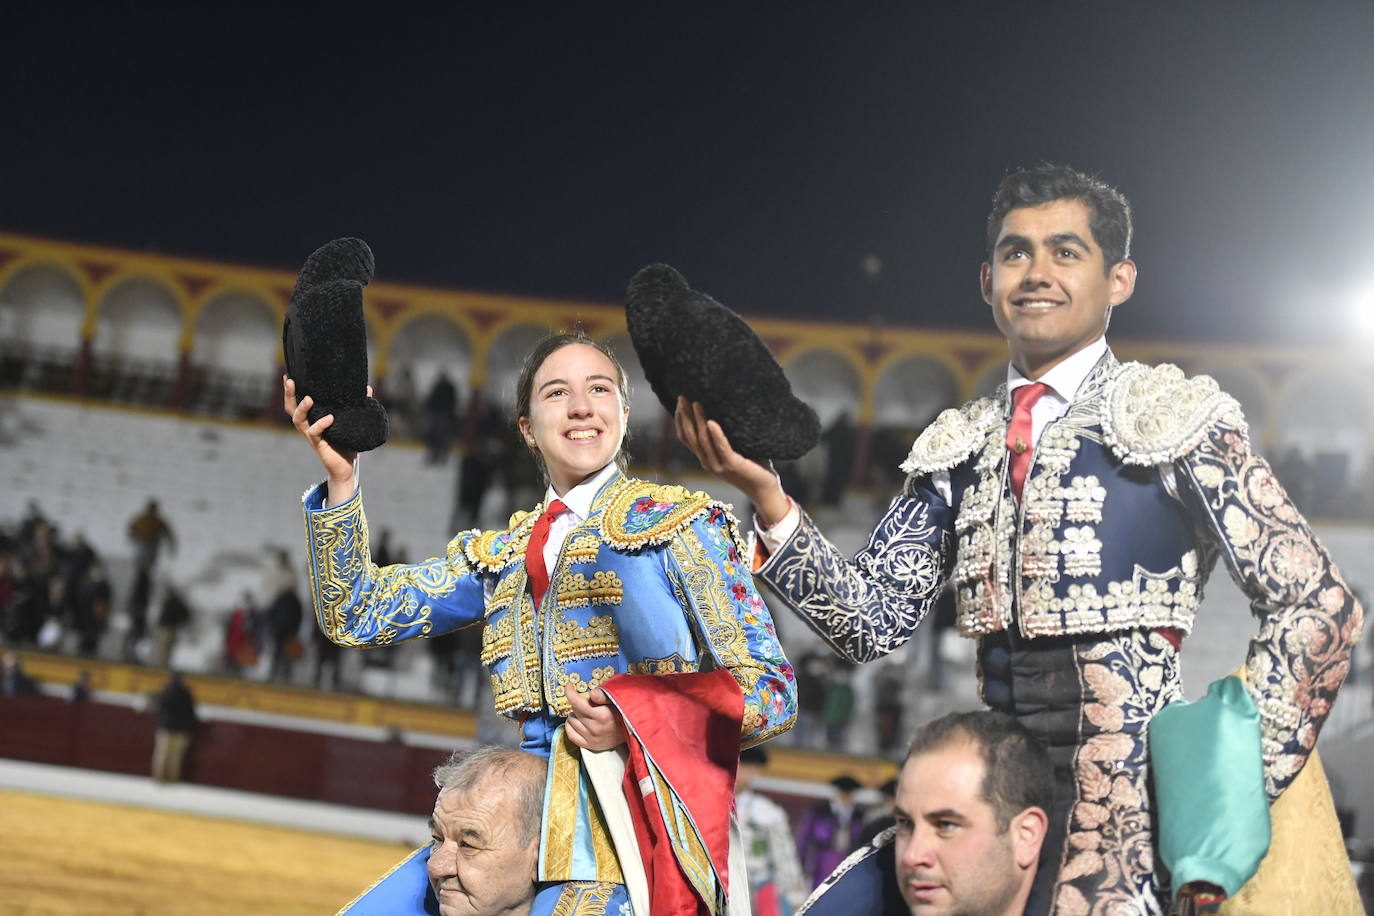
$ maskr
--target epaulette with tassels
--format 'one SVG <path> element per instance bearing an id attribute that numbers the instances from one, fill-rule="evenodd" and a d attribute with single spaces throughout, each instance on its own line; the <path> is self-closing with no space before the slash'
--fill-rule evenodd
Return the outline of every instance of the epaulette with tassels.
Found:
<path id="1" fill-rule="evenodd" d="M 516 559 L 522 559 L 532 529 L 541 512 L 518 511 L 510 517 L 507 529 L 485 531 L 470 539 L 466 546 L 466 555 L 474 565 L 490 571 L 499 571 Z"/>
<path id="2" fill-rule="evenodd" d="M 718 513 L 728 520 L 727 526 L 733 535 L 738 525 L 730 514 L 730 506 L 713 499 L 702 491 L 690 491 L 680 486 L 655 484 L 647 481 L 630 479 L 618 486 L 609 496 L 600 520 L 600 535 L 604 542 L 615 548 L 629 550 L 665 543 L 703 513 Z"/>

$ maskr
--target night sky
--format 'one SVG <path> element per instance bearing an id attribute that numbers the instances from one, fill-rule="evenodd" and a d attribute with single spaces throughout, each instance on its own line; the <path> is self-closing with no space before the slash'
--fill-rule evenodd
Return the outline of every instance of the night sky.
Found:
<path id="1" fill-rule="evenodd" d="M 1370 215 L 1374 208 L 1374 0 L 1283 2 L 1019 2 L 1013 3 L 769 4 L 452 4 L 450 10 L 411 12 L 405 3 L 213 12 L 153 4 L 8 4 L 4 21 L 8 127 L 0 135 L 0 163 L 9 179 L 0 209 L 0 230 L 293 269 L 313 247 L 334 236 L 359 235 L 373 244 L 382 280 L 618 302 L 627 277 L 648 261 L 668 261 L 738 312 L 992 330 L 975 284 L 988 199 L 1005 169 L 1049 158 L 1102 174 L 1134 201 L 1138 293 L 1115 317 L 1114 333 L 1146 338 L 1316 342 L 1353 340 L 1374 307 Z M 868 255 L 883 265 L 875 277 L 862 269 Z"/>

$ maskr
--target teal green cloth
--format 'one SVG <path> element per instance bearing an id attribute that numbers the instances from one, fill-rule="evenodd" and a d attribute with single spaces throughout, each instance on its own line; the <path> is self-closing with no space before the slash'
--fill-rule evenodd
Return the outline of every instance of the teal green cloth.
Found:
<path id="1" fill-rule="evenodd" d="M 1158 713 L 1149 724 L 1150 753 L 1158 816 L 1157 844 L 1163 861 L 1169 870 L 1175 892 L 1189 882 L 1204 881 L 1221 887 L 1232 897 L 1256 871 L 1269 848 L 1271 833 L 1268 799 L 1265 791 L 1258 711 L 1242 680 L 1232 675 L 1212 683 L 1205 697 L 1192 703 L 1174 702 Z"/>

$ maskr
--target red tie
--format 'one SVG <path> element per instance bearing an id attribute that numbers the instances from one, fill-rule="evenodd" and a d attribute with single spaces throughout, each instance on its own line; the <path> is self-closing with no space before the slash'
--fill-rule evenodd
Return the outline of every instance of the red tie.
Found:
<path id="1" fill-rule="evenodd" d="M 544 548 L 547 542 L 551 524 L 554 518 L 566 511 L 567 507 L 560 501 L 556 499 L 551 502 L 536 522 L 527 544 L 525 555 L 525 563 L 535 608 L 538 608 L 548 585 L 548 575 L 544 559 Z"/>
<path id="2" fill-rule="evenodd" d="M 1013 392 L 1013 416 L 1008 428 L 1006 443 L 1010 453 L 1010 473 L 1012 488 L 1017 500 L 1021 497 L 1033 450 L 1031 408 L 1050 388 L 1046 383 L 1037 382 L 1016 388 Z"/>

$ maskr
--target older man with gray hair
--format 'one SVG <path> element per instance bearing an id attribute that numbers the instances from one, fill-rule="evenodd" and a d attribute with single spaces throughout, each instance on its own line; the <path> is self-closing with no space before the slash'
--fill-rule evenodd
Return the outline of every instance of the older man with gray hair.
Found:
<path id="1" fill-rule="evenodd" d="M 536 895 L 536 876 L 546 764 L 542 758 L 517 750 L 488 746 L 465 753 L 455 753 L 433 773 L 439 791 L 429 822 L 433 841 L 427 865 L 430 886 L 437 900 L 441 916 L 527 916 Z"/>
<path id="2" fill-rule="evenodd" d="M 397 916 L 401 914 L 436 916 L 529 916 L 538 891 L 536 877 L 546 770 L 545 759 L 522 751 L 494 746 L 481 746 L 471 750 L 454 752 L 433 774 L 438 793 L 429 822 L 432 844 L 418 849 L 340 912 L 339 916 Z"/>

